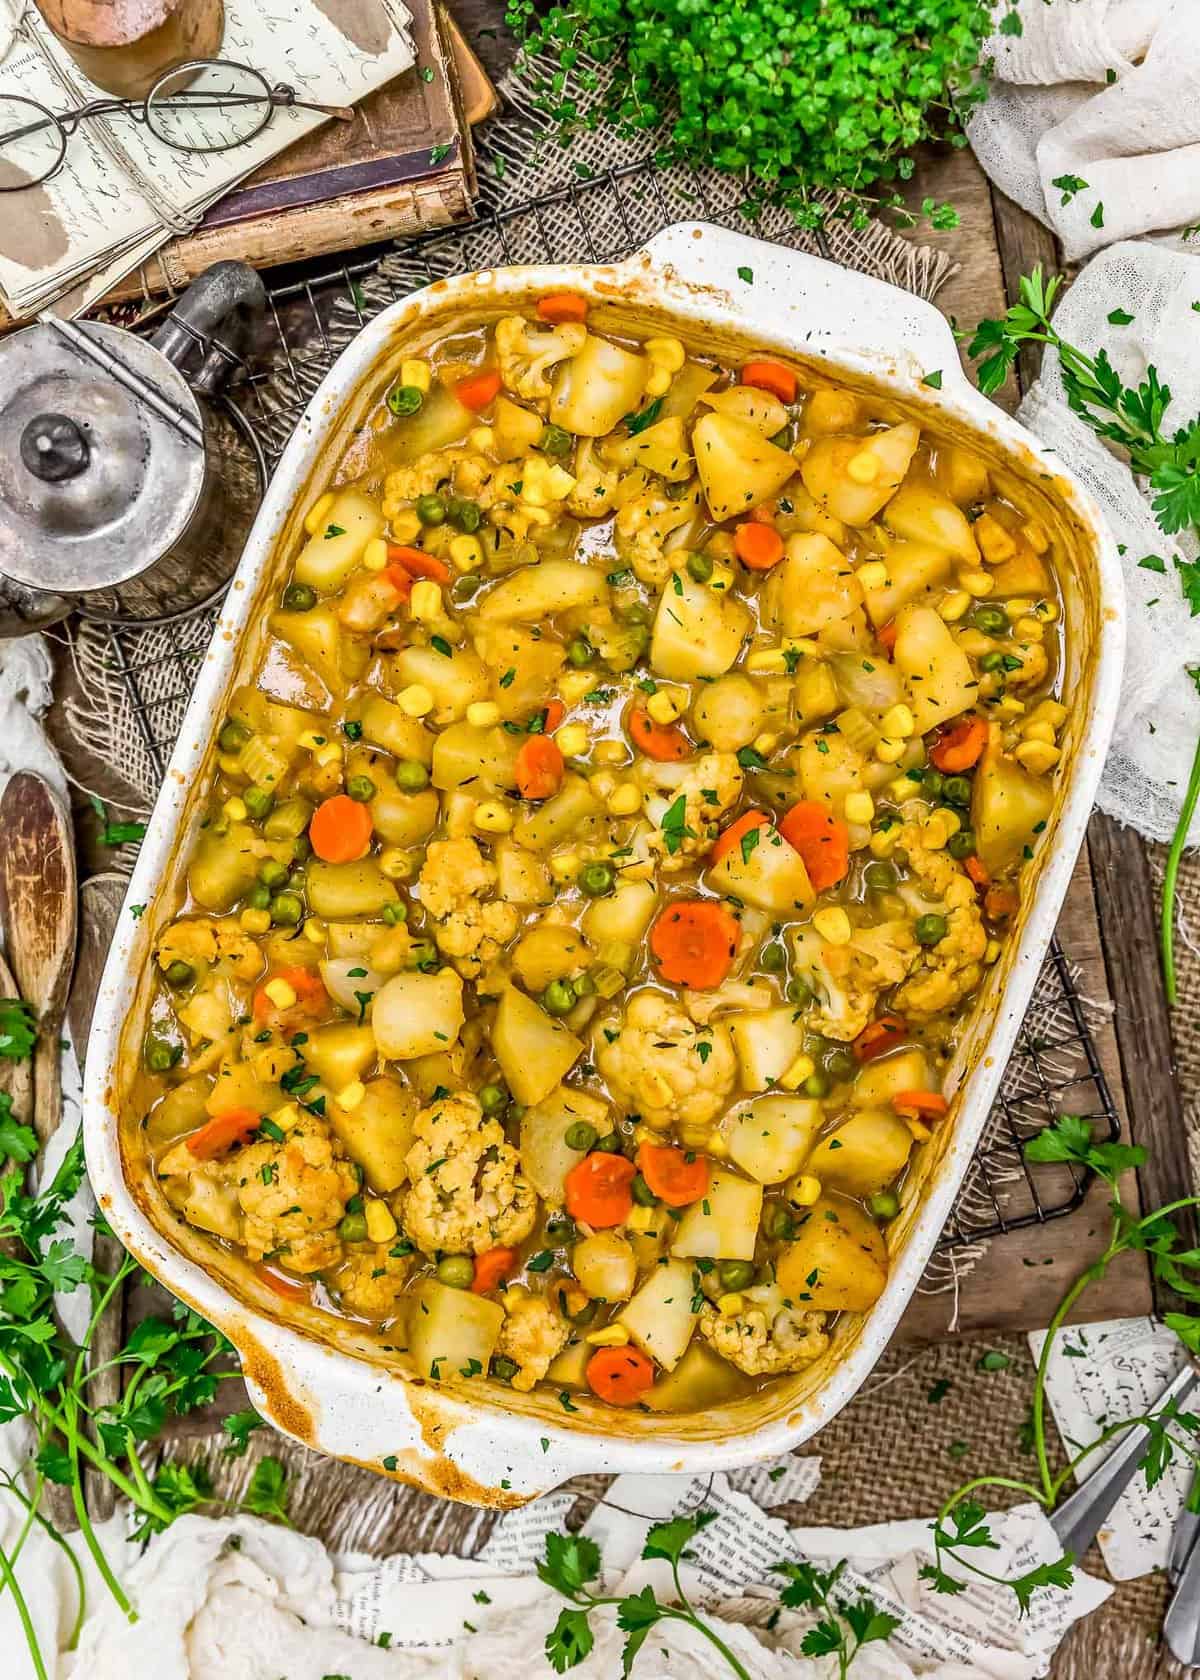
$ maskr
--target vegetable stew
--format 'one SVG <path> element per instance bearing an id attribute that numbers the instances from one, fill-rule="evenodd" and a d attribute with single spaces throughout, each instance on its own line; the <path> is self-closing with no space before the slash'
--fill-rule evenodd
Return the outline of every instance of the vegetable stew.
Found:
<path id="1" fill-rule="evenodd" d="M 1050 816 L 1066 708 L 1055 698 L 1061 616 L 1051 539 L 983 459 L 867 398 L 764 357 L 730 369 L 666 336 L 625 342 L 592 326 L 584 299 L 560 292 L 534 309 L 455 334 L 403 366 L 306 515 L 248 681 L 233 692 L 189 866 L 187 903 L 159 937 L 144 1063 L 155 1096 L 138 1132 L 170 1207 L 253 1265 L 277 1296 L 349 1319 L 425 1380 L 592 1394 L 612 1406 L 702 1411 L 820 1358 L 838 1313 L 869 1310 L 888 1277 L 887 1229 L 914 1190 L 913 1160 L 953 1108 L 947 1073 L 972 1002 L 1019 912 L 1023 874 Z"/>

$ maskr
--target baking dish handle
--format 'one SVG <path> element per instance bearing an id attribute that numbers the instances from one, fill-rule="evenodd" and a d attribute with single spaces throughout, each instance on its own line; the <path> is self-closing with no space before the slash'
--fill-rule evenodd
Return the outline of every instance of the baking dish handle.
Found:
<path id="1" fill-rule="evenodd" d="M 700 221 L 673 224 L 657 234 L 629 261 L 631 268 L 649 258 L 654 268 L 668 271 L 686 284 L 718 289 L 726 295 L 734 312 L 765 335 L 792 340 L 807 351 L 883 360 L 893 367 L 903 358 L 915 379 L 940 370 L 943 385 L 956 383 L 972 389 L 961 369 L 953 333 L 947 320 L 933 304 L 900 288 L 829 261 Z"/>

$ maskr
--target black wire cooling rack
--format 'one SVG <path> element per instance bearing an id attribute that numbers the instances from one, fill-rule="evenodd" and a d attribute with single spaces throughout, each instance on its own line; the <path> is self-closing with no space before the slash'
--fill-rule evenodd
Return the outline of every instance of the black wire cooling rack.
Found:
<path id="1" fill-rule="evenodd" d="M 670 221 L 713 213 L 700 180 L 677 181 L 646 162 L 611 170 L 517 205 L 488 208 L 467 224 L 430 232 L 315 273 L 281 271 L 273 278 L 264 333 L 233 391 L 242 435 L 249 445 L 252 468 L 269 474 L 315 389 L 353 332 L 390 303 L 439 278 L 503 262 L 616 261 Z M 1062 1217 L 1081 1205 L 1090 1175 L 1071 1164 L 1036 1166 L 1025 1160 L 1024 1143 L 1057 1115 L 1068 1112 L 1087 1118 L 1099 1135 L 1119 1136 L 1119 1123 L 1069 957 L 1054 939 L 971 1172 L 947 1224 L 939 1247 L 949 1251 Z M 213 628 L 211 610 L 142 629 L 109 627 L 113 670 L 123 684 L 156 779 L 161 781 Z M 813 237 L 813 247 L 826 251 L 824 238 Z"/>

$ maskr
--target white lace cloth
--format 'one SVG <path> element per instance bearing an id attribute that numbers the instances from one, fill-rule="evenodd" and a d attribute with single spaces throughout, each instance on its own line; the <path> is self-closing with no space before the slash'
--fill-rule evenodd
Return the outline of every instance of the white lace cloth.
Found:
<path id="1" fill-rule="evenodd" d="M 1200 0 L 1019 0 L 1020 35 L 994 34 L 983 52 L 994 61 L 995 78 L 986 100 L 967 125 L 971 143 L 984 170 L 1009 196 L 1056 231 L 1069 261 L 1077 261 L 1112 242 L 1149 235 L 1175 235 L 1200 221 Z M 1009 0 L 997 0 L 997 18 L 1007 13 Z M 1084 185 L 1054 185 L 1073 176 Z"/>

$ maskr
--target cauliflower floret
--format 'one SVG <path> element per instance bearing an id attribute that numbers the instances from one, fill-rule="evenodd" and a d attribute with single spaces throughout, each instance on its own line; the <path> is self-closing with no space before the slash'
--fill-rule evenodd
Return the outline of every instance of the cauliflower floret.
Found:
<path id="1" fill-rule="evenodd" d="M 517 395 L 530 400 L 548 399 L 550 393 L 549 372 L 557 364 L 576 355 L 582 350 L 587 338 L 586 327 L 581 323 L 567 322 L 545 330 L 519 316 L 509 316 L 497 321 L 494 337 L 501 375 L 505 386 Z"/>
<path id="2" fill-rule="evenodd" d="M 672 998 L 648 988 L 629 996 L 623 1017 L 603 1017 L 594 1037 L 594 1060 L 617 1102 L 655 1129 L 664 1130 L 674 1126 L 700 1132 L 717 1117 L 734 1087 L 737 1065 L 732 1043 L 726 1027 L 720 1021 L 699 1029 Z"/>
<path id="3" fill-rule="evenodd" d="M 622 479 L 621 471 L 606 466 L 596 457 L 596 439 L 586 438 L 579 441 L 574 462 L 575 484 L 567 500 L 567 508 L 570 513 L 582 518 L 599 518 L 611 512 L 615 506 Z"/>
<path id="4" fill-rule="evenodd" d="M 496 1352 L 515 1361 L 519 1368 L 511 1379 L 511 1385 L 516 1391 L 529 1392 L 544 1377 L 551 1363 L 565 1345 L 569 1334 L 568 1323 L 545 1296 L 535 1295 L 520 1286 L 514 1286 L 503 1292 L 502 1301 L 506 1315 L 497 1346 Z"/>
<path id="5" fill-rule="evenodd" d="M 407 1234 L 424 1252 L 479 1253 L 498 1245 L 516 1246 L 532 1231 L 537 1211 L 537 1195 L 520 1170 L 520 1154 L 507 1142 L 499 1120 L 485 1119 L 476 1097 L 463 1093 L 437 1101 L 416 1114 L 412 1143 L 406 1158 L 411 1187 L 404 1199 L 403 1220 Z"/>
<path id="6" fill-rule="evenodd" d="M 851 941 L 840 946 L 828 942 L 811 924 L 795 930 L 792 935 L 796 971 L 814 991 L 816 1002 L 806 1017 L 806 1025 L 814 1032 L 842 1042 L 853 1041 L 873 1017 L 879 992 L 905 979 L 919 951 L 910 923 L 900 920 L 856 928 Z"/>
<path id="7" fill-rule="evenodd" d="M 735 754 L 728 752 L 708 753 L 697 760 L 680 763 L 660 762 L 645 757 L 638 762 L 636 774 L 646 792 L 645 809 L 656 829 L 650 840 L 651 850 L 658 856 L 663 874 L 678 872 L 709 852 L 717 836 L 722 815 L 735 804 L 742 790 L 744 776 Z M 681 822 L 677 806 L 681 795 L 685 802 Z M 665 831 L 662 825 L 669 811 L 672 819 Z"/>
<path id="8" fill-rule="evenodd" d="M 1005 677 L 1005 687 L 1010 690 L 1018 690 L 1036 686 L 1045 679 L 1048 669 L 1048 658 L 1044 645 L 1037 641 L 1002 644 L 1004 651 L 1021 660 L 1021 668 L 1008 671 Z"/>
<path id="9" fill-rule="evenodd" d="M 894 997 L 895 1007 L 914 1023 L 925 1021 L 955 1006 L 981 982 L 987 937 L 973 885 L 960 866 L 944 851 L 927 849 L 922 842 L 921 831 L 917 823 L 906 823 L 899 834 L 898 849 L 907 855 L 908 866 L 921 883 L 918 915 L 932 909 L 946 914 L 947 934 L 935 945 L 921 948 L 919 964 Z"/>
<path id="10" fill-rule="evenodd" d="M 385 503 L 411 502 L 421 496 L 431 494 L 440 487 L 449 484 L 460 494 L 478 499 L 480 492 L 486 488 L 496 468 L 481 454 L 459 447 L 424 454 L 411 464 L 393 468 L 385 475 L 384 498 Z"/>
<path id="11" fill-rule="evenodd" d="M 348 1311 L 372 1320 L 385 1320 L 395 1317 L 399 1309 L 399 1303 L 412 1269 L 412 1257 L 392 1253 L 394 1243 L 355 1245 L 349 1248 L 343 1261 L 328 1272 L 326 1281 Z"/>
<path id="12" fill-rule="evenodd" d="M 700 1311 L 699 1330 L 716 1352 L 750 1376 L 771 1375 L 798 1370 L 823 1355 L 829 1343 L 824 1314 L 786 1304 L 778 1285 L 765 1285 L 741 1292 L 744 1304 L 740 1312 L 727 1317 L 707 1302 Z"/>
<path id="13" fill-rule="evenodd" d="M 673 499 L 662 487 L 654 487 L 622 506 L 615 523 L 615 536 L 618 554 L 631 565 L 639 581 L 660 588 L 672 570 L 672 551 L 684 547 L 696 523 L 701 499 L 699 484 L 694 480 Z"/>
<path id="14" fill-rule="evenodd" d="M 470 837 L 430 842 L 418 881 L 420 901 L 434 922 L 433 933 L 439 949 L 450 958 L 463 978 L 475 979 L 499 954 L 501 946 L 515 935 L 520 917 L 515 906 L 501 901 L 481 902 L 482 897 L 496 888 L 497 870 Z"/>
<path id="15" fill-rule="evenodd" d="M 252 939 L 233 922 L 196 918 L 176 921 L 167 928 L 156 951 L 156 961 L 164 972 L 174 961 L 183 961 L 198 969 L 224 961 L 229 973 L 237 979 L 253 982 L 263 969 L 263 955 Z"/>

